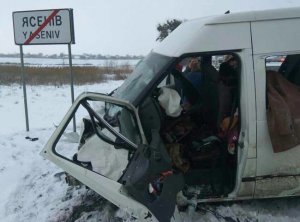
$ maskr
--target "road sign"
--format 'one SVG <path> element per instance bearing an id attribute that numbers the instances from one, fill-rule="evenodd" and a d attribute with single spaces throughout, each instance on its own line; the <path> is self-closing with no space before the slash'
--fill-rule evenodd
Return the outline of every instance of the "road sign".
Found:
<path id="1" fill-rule="evenodd" d="M 73 9 L 51 9 L 47 10 L 23 11 L 13 12 L 14 36 L 15 44 L 20 45 L 28 45 L 51 44 L 66 44 L 75 43 L 74 35 L 73 16 Z"/>
<path id="2" fill-rule="evenodd" d="M 23 87 L 24 101 L 26 124 L 26 130 L 29 131 L 29 123 L 27 103 L 26 85 L 24 69 L 23 52 L 23 45 L 35 45 L 58 44 L 68 44 L 69 60 L 70 71 L 71 89 L 71 96 L 72 104 L 74 101 L 74 97 L 73 76 L 72 65 L 71 44 L 75 44 L 74 30 L 73 19 L 73 9 L 51 9 L 47 10 L 23 11 L 13 12 L 14 35 L 15 43 L 20 46 L 21 68 L 22 79 Z M 76 133 L 76 121 L 74 115 L 73 122 L 73 129 Z"/>

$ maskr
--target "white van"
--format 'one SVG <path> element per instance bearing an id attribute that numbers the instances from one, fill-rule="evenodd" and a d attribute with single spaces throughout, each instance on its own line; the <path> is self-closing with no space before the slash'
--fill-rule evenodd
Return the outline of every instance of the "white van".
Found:
<path id="1" fill-rule="evenodd" d="M 191 20 L 183 23 L 143 59 L 124 83 L 116 90 L 109 95 L 94 93 L 84 93 L 79 96 L 51 137 L 41 154 L 64 170 L 69 174 L 117 206 L 126 210 L 140 221 L 160 221 L 181 220 L 178 211 L 186 205 L 199 203 L 247 199 L 295 196 L 300 194 L 300 33 L 300 8 L 282 9 L 228 14 Z M 71 125 L 71 121 L 76 112 L 76 120 L 84 121 L 78 143 L 69 143 L 63 139 Z M 271 63 L 269 57 L 281 57 L 280 61 Z M 199 64 L 193 68 L 189 63 L 190 59 Z M 220 58 L 224 59 L 223 64 L 217 64 Z"/>

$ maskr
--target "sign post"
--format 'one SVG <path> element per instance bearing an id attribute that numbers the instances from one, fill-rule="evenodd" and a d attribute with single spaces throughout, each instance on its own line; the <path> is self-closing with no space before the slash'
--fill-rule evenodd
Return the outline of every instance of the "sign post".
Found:
<path id="1" fill-rule="evenodd" d="M 72 58 L 71 54 L 72 56 L 71 49 L 71 44 L 68 44 L 68 48 L 69 60 L 70 73 L 71 89 L 71 100 L 73 104 L 74 102 L 74 86 L 73 88 L 74 82 L 73 74 L 72 63 Z M 73 131 L 76 132 L 76 119 L 74 114 L 73 121 Z"/>
<path id="2" fill-rule="evenodd" d="M 26 127 L 26 131 L 29 131 L 29 124 L 28 113 L 27 98 L 26 87 L 26 83 L 24 69 L 23 51 L 23 48 L 21 44 L 20 47 L 20 55 L 22 55 L 21 58 L 21 68 L 22 82 L 23 88 L 24 104 L 25 111 Z"/>
<path id="3" fill-rule="evenodd" d="M 73 19 L 73 9 L 50 9 L 48 10 L 22 11 L 13 12 L 14 36 L 15 44 L 20 46 L 21 69 L 23 88 L 26 124 L 26 130 L 29 131 L 29 123 L 27 102 L 25 74 L 24 72 L 23 45 L 38 45 L 61 44 L 68 44 L 69 60 L 70 71 L 71 91 L 71 98 L 72 104 L 74 101 L 74 95 L 73 78 L 72 65 L 71 44 L 75 44 L 74 28 Z M 76 123 L 74 115 L 73 124 L 73 131 L 76 132 Z"/>

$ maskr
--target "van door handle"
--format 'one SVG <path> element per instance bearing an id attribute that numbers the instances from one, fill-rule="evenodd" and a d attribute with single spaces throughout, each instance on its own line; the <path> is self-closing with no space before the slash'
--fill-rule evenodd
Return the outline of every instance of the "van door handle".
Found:
<path id="1" fill-rule="evenodd" d="M 238 142 L 238 146 L 242 149 L 244 148 L 244 142 L 242 141 L 240 142 Z"/>

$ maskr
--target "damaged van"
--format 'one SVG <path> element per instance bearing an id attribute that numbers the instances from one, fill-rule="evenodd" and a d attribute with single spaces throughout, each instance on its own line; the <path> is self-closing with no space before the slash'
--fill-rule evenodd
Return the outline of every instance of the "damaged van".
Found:
<path id="1" fill-rule="evenodd" d="M 188 21 L 182 24 L 144 58 L 120 87 L 108 95 L 87 92 L 80 95 L 71 107 L 49 140 L 41 154 L 67 172 L 69 182 L 75 179 L 86 185 L 117 206 L 127 211 L 139 221 L 180 221 L 179 211 L 202 202 L 211 202 L 294 196 L 300 195 L 300 45 L 300 8 L 283 9 L 227 14 Z M 80 136 L 71 142 L 66 136 L 71 129 L 71 121 L 75 116 L 81 124 Z M 275 57 L 283 58 L 277 61 L 270 59 Z"/>

